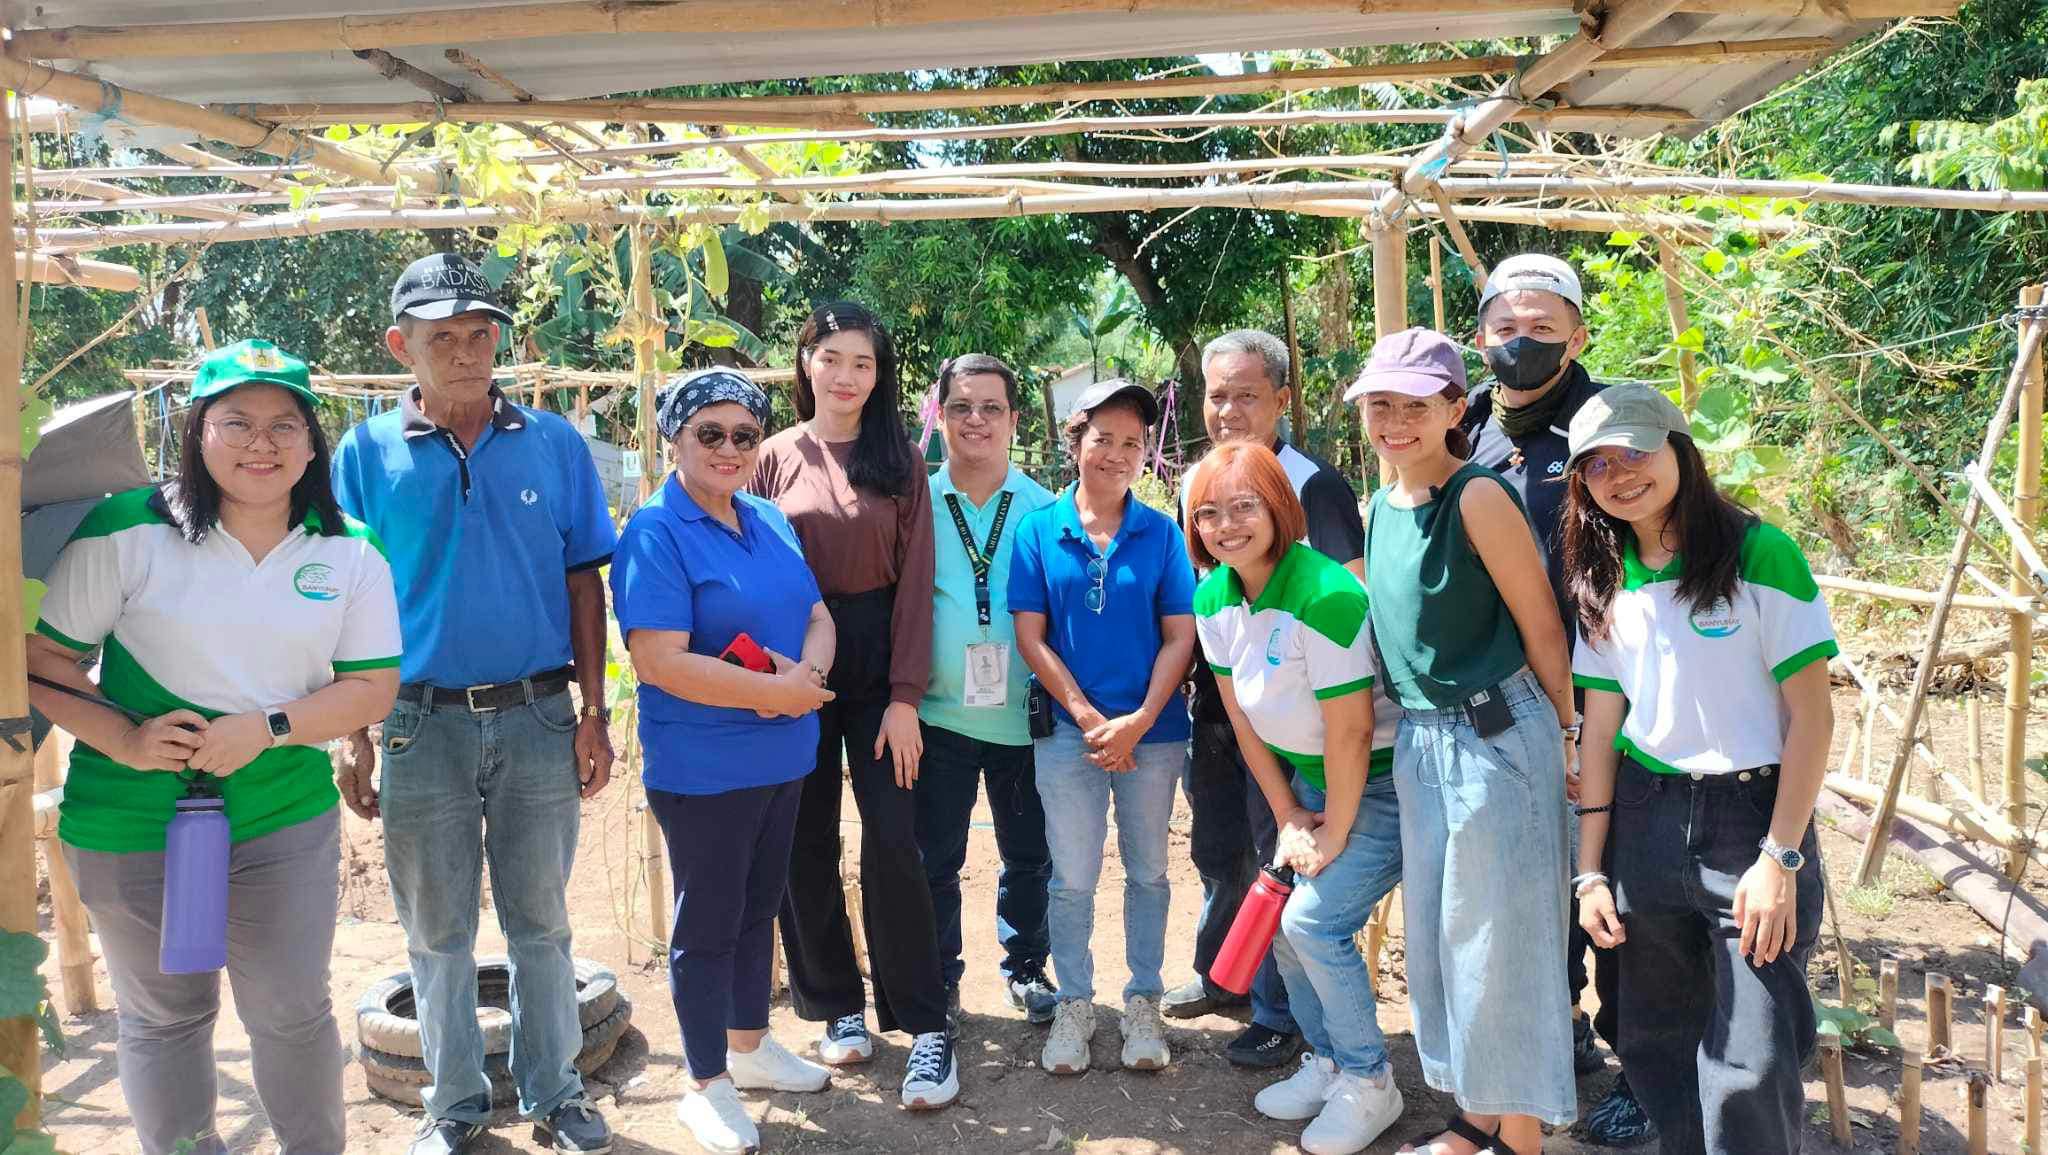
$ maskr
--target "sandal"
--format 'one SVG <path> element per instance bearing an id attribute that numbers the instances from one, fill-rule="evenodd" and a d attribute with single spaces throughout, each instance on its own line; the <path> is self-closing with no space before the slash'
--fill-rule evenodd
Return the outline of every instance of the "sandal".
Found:
<path id="1" fill-rule="evenodd" d="M 1492 1153 L 1499 1155 L 1517 1155 L 1499 1142 L 1497 1131 L 1493 1133 L 1484 1132 L 1465 1118 L 1461 1112 L 1448 1117 L 1443 1126 L 1418 1135 L 1403 1143 L 1412 1153 L 1434 1143 L 1440 1137 L 1447 1134 L 1475 1145 L 1477 1155 Z"/>

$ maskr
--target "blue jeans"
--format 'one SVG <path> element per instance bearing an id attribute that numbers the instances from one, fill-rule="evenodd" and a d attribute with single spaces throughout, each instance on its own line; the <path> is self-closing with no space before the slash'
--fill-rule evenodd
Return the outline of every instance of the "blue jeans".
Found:
<path id="1" fill-rule="evenodd" d="M 1568 879 L 1562 741 L 1556 712 L 1526 667 L 1499 685 L 1514 723 L 1492 738 L 1480 738 L 1461 707 L 1407 711 L 1397 730 L 1394 771 L 1401 817 L 1408 978 L 1415 1039 L 1426 1081 L 1474 1114 L 1528 1114 L 1553 1125 L 1576 1118 L 1568 997 L 1564 982 Z"/>
<path id="2" fill-rule="evenodd" d="M 1282 914 L 1281 934 L 1273 940 L 1271 959 L 1285 982 L 1295 1021 L 1315 1054 L 1331 1059 L 1343 1072 L 1374 1076 L 1389 1065 L 1385 1038 L 1377 1022 L 1376 1003 L 1366 962 L 1360 955 L 1355 938 L 1377 905 L 1402 879 L 1401 816 L 1396 787 L 1390 775 L 1368 782 L 1344 849 L 1314 877 L 1300 876 Z M 1297 801 L 1312 811 L 1324 810 L 1325 794 L 1297 774 L 1292 784 Z"/>
<path id="3" fill-rule="evenodd" d="M 937 726 L 921 725 L 925 748 L 916 787 L 916 834 L 932 899 L 943 977 L 948 986 L 958 986 L 964 973 L 959 873 L 967 857 L 971 814 L 984 775 L 1001 866 L 996 893 L 996 935 L 1006 952 L 1000 968 L 1006 979 L 1041 971 L 1048 955 L 1047 892 L 1051 871 L 1043 808 L 1036 785 L 1032 747 L 989 743 Z"/>
<path id="4" fill-rule="evenodd" d="M 1272 859 L 1277 831 L 1274 818 L 1242 758 L 1231 724 L 1194 721 L 1183 785 L 1191 811 L 1190 856 L 1203 885 L 1203 902 L 1195 931 L 1194 968 L 1212 998 L 1227 995 L 1206 977 L 1263 862 Z M 1288 993 L 1270 953 L 1254 975 L 1250 995 L 1252 1021 L 1282 1034 L 1295 1035 L 1299 1029 L 1289 1010 Z"/>
<path id="5" fill-rule="evenodd" d="M 477 713 L 443 706 L 426 713 L 413 703 L 398 702 L 383 726 L 381 793 L 387 867 L 398 914 L 406 933 L 425 1063 L 434 1081 L 424 1090 L 424 1106 L 431 1117 L 484 1123 L 491 1115 L 482 1036 L 477 1024 L 474 952 L 483 864 L 489 863 L 496 916 L 509 944 L 513 1030 L 510 1057 L 522 1114 L 540 1119 L 583 1089 L 574 1061 L 582 1045 L 565 891 L 577 844 L 580 799 L 573 747 L 577 713 L 566 690 L 528 704 Z"/>
<path id="6" fill-rule="evenodd" d="M 1079 730 L 1062 720 L 1053 737 L 1035 742 L 1036 781 L 1043 805 L 1053 870 L 1049 891 L 1049 938 L 1061 999 L 1092 1000 L 1095 993 L 1091 939 L 1096 891 L 1102 865 L 1110 804 L 1114 800 L 1119 849 L 1125 873 L 1124 918 L 1126 961 L 1131 975 L 1123 996 L 1156 999 L 1164 992 L 1162 971 L 1170 892 L 1167 875 L 1169 826 L 1175 787 L 1184 754 L 1180 742 L 1140 743 L 1134 748 L 1135 769 L 1111 774 L 1087 761 L 1088 748 Z"/>

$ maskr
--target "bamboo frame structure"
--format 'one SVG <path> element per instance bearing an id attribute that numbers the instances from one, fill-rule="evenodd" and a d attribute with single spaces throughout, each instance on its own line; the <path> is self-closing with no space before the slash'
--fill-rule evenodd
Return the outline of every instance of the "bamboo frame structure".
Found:
<path id="1" fill-rule="evenodd" d="M 34 849 L 34 760 L 26 743 L 16 739 L 13 744 L 0 740 L 0 879 L 16 880 L 0 888 L 0 930 L 37 933 Z M 0 568 L 0 573 L 20 575 L 22 556 L 20 497 L 23 469 L 21 421 L 0 419 Z M 15 414 L 21 410 L 22 338 L 17 316 L 19 297 L 15 261 L 0 261 L 0 413 Z M 0 1020 L 0 1065 L 26 1085 L 31 1099 L 17 1117 L 17 1126 L 34 1127 L 39 1115 L 40 1066 L 36 1026 L 31 1019 Z M 14 148 L 11 101 L 0 100 L 0 236 L 12 235 L 14 227 Z M 29 714 L 24 653 L 0 664 L 0 719 L 27 719 Z M 0 637 L 18 638 L 24 635 L 24 615 L 18 578 L 10 580 L 11 595 L 0 596 Z"/>
<path id="2" fill-rule="evenodd" d="M 2015 613 L 2008 618 L 2008 654 L 2003 733 L 2003 772 L 2008 822 L 2022 828 L 2027 822 L 2026 794 L 2029 777 L 2025 768 L 2026 726 L 2032 690 L 2033 620 Z M 2044 385 L 2043 356 L 2037 353 L 2028 367 L 2019 406 L 2019 436 L 2015 473 L 2013 506 L 2022 526 L 2039 527 L 2041 516 L 2041 479 L 2043 464 Z M 2007 873 L 2017 881 L 2028 861 L 2022 847 L 2008 850 Z M 2019 299 L 2023 310 L 2040 308 L 2045 294 L 2042 285 L 2024 288 Z M 2028 597 L 2017 560 L 2013 561 L 2013 597 Z"/>

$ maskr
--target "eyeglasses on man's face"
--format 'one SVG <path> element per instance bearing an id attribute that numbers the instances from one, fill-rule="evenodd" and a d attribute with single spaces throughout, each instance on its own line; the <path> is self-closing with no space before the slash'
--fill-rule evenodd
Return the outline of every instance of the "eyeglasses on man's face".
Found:
<path id="1" fill-rule="evenodd" d="M 977 416 L 982 422 L 991 423 L 1002 421 L 1009 416 L 1010 408 L 1002 402 L 989 401 L 978 404 L 962 401 L 951 401 L 944 406 L 944 411 L 949 422 L 964 423 Z"/>

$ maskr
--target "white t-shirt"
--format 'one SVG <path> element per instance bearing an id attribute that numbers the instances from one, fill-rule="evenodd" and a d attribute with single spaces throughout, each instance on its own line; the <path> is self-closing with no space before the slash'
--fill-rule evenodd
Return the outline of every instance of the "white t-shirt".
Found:
<path id="1" fill-rule="evenodd" d="M 1581 637 L 1573 656 L 1574 684 L 1624 695 L 1628 709 L 1615 746 L 1653 772 L 1723 774 L 1779 763 L 1789 717 L 1778 685 L 1801 669 L 1839 653 L 1826 605 L 1798 546 L 1777 527 L 1759 522 L 1744 536 L 1739 584 L 1731 601 L 1697 608 L 1677 600 L 1682 557 L 1653 572 L 1639 562 L 1632 537 L 1624 545 L 1622 588 L 1615 594 L 1607 637 L 1596 645 Z"/>

